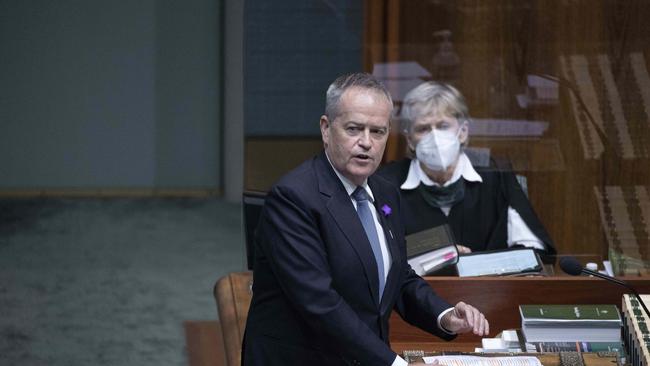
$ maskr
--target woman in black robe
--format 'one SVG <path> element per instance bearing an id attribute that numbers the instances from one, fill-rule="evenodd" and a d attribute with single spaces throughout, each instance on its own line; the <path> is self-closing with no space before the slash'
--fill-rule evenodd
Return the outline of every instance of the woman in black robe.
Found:
<path id="1" fill-rule="evenodd" d="M 539 220 L 515 175 L 511 170 L 498 168 L 492 159 L 482 159 L 490 162 L 482 166 L 474 165 L 465 150 L 469 139 L 468 110 L 463 97 L 458 90 L 449 85 L 433 82 L 425 82 L 409 92 L 403 101 L 401 115 L 411 158 L 388 164 L 377 172 L 400 187 L 405 204 L 406 233 L 414 233 L 443 224 L 449 224 L 461 253 L 501 249 L 518 246 L 535 248 L 545 259 L 555 253 L 555 248 L 547 232 Z"/>

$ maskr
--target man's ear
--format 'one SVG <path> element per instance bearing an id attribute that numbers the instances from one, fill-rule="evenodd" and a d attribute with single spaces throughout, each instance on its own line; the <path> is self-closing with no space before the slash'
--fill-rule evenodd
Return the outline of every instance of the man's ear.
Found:
<path id="1" fill-rule="evenodd" d="M 330 128 L 330 122 L 327 116 L 323 114 L 320 118 L 320 128 L 322 139 L 325 148 L 326 146 L 327 148 L 327 143 L 329 140 L 329 135 L 330 131 L 329 126 Z"/>

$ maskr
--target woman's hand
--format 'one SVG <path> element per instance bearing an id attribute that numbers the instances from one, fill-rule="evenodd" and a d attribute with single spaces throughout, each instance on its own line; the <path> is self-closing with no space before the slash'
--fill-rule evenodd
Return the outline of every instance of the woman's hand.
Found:
<path id="1" fill-rule="evenodd" d="M 461 254 L 467 254 L 472 252 L 472 250 L 468 247 L 461 245 L 456 245 L 457 249 L 460 255 Z"/>

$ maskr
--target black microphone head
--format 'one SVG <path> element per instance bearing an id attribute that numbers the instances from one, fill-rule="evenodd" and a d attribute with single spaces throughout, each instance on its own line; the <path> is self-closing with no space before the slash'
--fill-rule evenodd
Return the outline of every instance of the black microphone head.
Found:
<path id="1" fill-rule="evenodd" d="M 573 257 L 564 257 L 559 260 L 560 267 L 564 272 L 570 275 L 576 276 L 581 274 L 583 270 L 583 266 Z"/>

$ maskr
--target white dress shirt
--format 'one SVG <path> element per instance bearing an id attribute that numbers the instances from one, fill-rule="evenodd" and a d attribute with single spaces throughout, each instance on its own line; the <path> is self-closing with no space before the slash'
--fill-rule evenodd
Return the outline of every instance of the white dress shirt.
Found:
<path id="1" fill-rule="evenodd" d="M 533 233 L 517 211 L 509 205 L 508 210 L 507 239 L 507 244 L 509 247 L 517 244 L 532 248 L 543 250 L 545 249 L 544 243 Z M 455 182 L 462 177 L 467 181 L 474 182 L 482 182 L 482 178 L 473 167 L 469 159 L 464 152 L 459 157 L 458 162 L 451 178 L 441 186 L 445 187 Z M 400 188 L 406 190 L 416 189 L 420 183 L 429 186 L 440 186 L 439 184 L 430 179 L 422 169 L 417 159 L 412 159 L 406 179 Z M 448 216 L 452 206 L 444 206 L 440 208 L 445 215 Z"/>
<path id="2" fill-rule="evenodd" d="M 376 228 L 381 250 L 384 267 L 384 280 L 386 280 L 391 267 L 391 255 L 387 246 L 385 234 L 382 225 L 379 223 L 376 210 L 374 203 L 374 196 L 370 188 L 367 183 L 367 178 L 361 186 L 365 189 L 368 194 L 370 199 L 369 204 L 373 219 L 374 224 Z M 357 203 L 351 195 L 356 190 L 357 186 L 341 174 L 332 166 L 334 170 L 344 187 L 356 210 L 357 208 Z"/>

